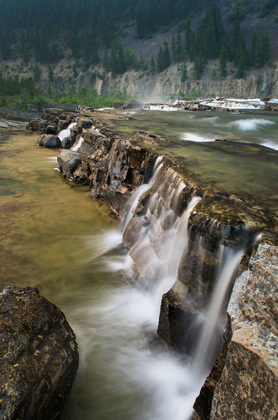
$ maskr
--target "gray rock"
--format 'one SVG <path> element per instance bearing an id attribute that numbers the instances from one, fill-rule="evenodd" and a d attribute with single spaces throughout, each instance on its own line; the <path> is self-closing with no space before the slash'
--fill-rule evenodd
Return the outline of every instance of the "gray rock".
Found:
<path id="1" fill-rule="evenodd" d="M 256 255 L 251 258 L 247 272 L 236 283 L 228 310 L 231 314 L 233 334 L 223 372 L 214 394 L 211 419 L 216 420 L 224 419 L 229 420 L 239 419 L 270 420 L 277 419 L 278 411 L 278 310 L 277 306 L 278 284 L 277 278 L 278 274 L 278 247 L 265 244 L 258 247 Z"/>
<path id="2" fill-rule="evenodd" d="M 57 159 L 60 166 L 60 170 L 63 175 L 64 176 L 69 179 L 72 178 L 73 173 L 78 167 L 82 162 L 80 158 L 78 153 L 74 152 L 73 151 L 64 149 L 61 152 Z"/>

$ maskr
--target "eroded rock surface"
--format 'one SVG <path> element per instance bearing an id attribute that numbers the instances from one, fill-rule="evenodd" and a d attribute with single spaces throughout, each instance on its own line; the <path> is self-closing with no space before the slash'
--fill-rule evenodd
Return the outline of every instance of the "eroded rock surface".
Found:
<path id="1" fill-rule="evenodd" d="M 232 420 L 236 419 L 273 420 L 278 418 L 278 307 L 277 303 L 278 289 L 278 247 L 265 244 L 261 244 L 258 248 L 256 255 L 251 258 L 248 269 L 236 282 L 228 310 L 231 315 L 233 334 L 229 347 L 226 361 L 221 378 L 215 390 L 212 406 L 212 420 L 218 420 L 223 419 Z"/>
<path id="2" fill-rule="evenodd" d="M 40 295 L 37 289 L 31 288 L 7 287 L 0 295 L 0 418 L 4 420 L 47 420 L 58 419 L 62 411 L 66 399 L 72 386 L 78 366 L 78 352 L 74 333 L 60 310 Z"/>

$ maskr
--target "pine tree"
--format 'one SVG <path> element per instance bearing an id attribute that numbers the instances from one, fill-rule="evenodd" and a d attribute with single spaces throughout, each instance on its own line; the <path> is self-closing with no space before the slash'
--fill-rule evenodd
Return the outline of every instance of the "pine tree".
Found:
<path id="1" fill-rule="evenodd" d="M 223 44 L 221 49 L 220 56 L 220 73 L 221 77 L 226 77 L 227 75 L 227 50 L 225 45 Z"/>
<path id="2" fill-rule="evenodd" d="M 171 48 L 172 55 L 175 61 L 176 58 L 176 49 L 177 51 L 176 39 L 175 34 L 172 34 L 171 47 Z"/>
<path id="3" fill-rule="evenodd" d="M 200 79 L 203 73 L 205 66 L 205 62 L 206 64 L 205 58 L 202 52 L 200 51 L 196 56 L 195 54 L 194 65 L 194 69 L 195 77 L 196 79 Z"/>
<path id="4" fill-rule="evenodd" d="M 189 55 L 191 48 L 193 41 L 194 43 L 194 38 L 193 33 L 191 27 L 191 21 L 188 17 L 186 21 L 185 39 L 185 48 Z"/>
<path id="5" fill-rule="evenodd" d="M 183 52 L 181 36 L 180 30 L 177 34 L 176 43 L 176 58 L 179 63 L 183 58 Z"/>
<path id="6" fill-rule="evenodd" d="M 251 44 L 251 59 L 250 57 L 251 65 L 253 66 L 255 65 L 255 61 L 257 46 L 257 37 L 256 33 L 253 33 Z"/>
<path id="7" fill-rule="evenodd" d="M 150 73 L 154 73 L 155 71 L 156 66 L 155 68 L 155 62 L 153 56 L 152 57 L 150 63 Z"/>

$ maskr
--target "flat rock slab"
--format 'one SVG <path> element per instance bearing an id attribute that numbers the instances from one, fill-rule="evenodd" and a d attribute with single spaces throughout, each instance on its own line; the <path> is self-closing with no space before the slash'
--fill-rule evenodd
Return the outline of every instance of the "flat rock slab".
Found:
<path id="1" fill-rule="evenodd" d="M 78 366 L 78 354 L 75 336 L 64 315 L 59 309 L 40 295 L 37 289 L 31 288 L 7 287 L 0 295 L 0 418 L 4 420 L 47 420 L 58 419 L 62 411 L 64 404 L 72 386 Z"/>

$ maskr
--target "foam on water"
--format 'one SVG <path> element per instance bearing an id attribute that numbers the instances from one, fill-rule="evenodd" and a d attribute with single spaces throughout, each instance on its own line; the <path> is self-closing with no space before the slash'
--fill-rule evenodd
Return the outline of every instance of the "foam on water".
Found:
<path id="1" fill-rule="evenodd" d="M 272 142 L 269 142 L 265 143 L 261 143 L 262 146 L 278 151 L 278 144 Z"/>
<path id="2" fill-rule="evenodd" d="M 274 124 L 276 123 L 270 120 L 254 118 L 250 119 L 243 119 L 236 121 L 234 121 L 231 125 L 236 127 L 241 131 L 257 131 L 259 128 L 272 125 L 276 125 Z"/>
<path id="3" fill-rule="evenodd" d="M 215 138 L 209 137 L 204 135 L 192 133 L 183 133 L 182 136 L 181 140 L 184 140 L 196 142 L 211 142 L 215 141 Z"/>

